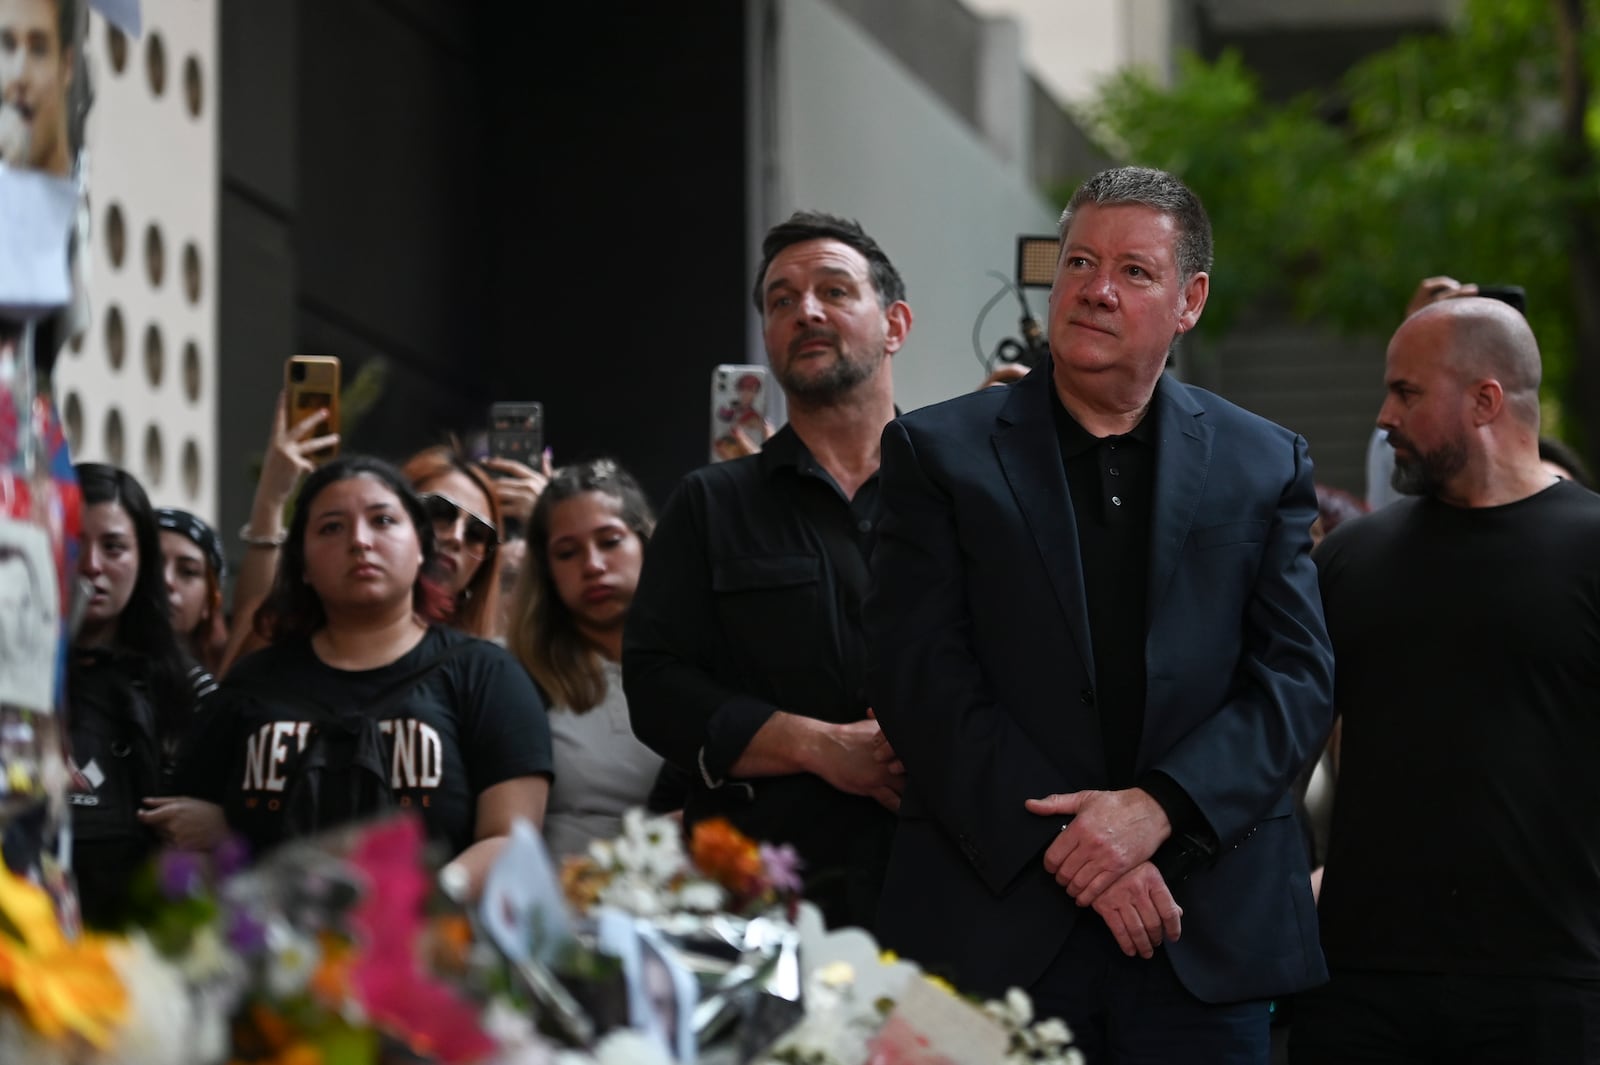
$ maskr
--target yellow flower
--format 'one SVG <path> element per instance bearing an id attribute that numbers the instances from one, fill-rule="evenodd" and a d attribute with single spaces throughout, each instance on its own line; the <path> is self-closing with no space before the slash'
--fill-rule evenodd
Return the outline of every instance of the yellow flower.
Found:
<path id="1" fill-rule="evenodd" d="M 104 939 L 88 935 L 71 942 L 61 932 L 50 898 L 40 887 L 0 867 L 0 991 L 8 991 L 20 1001 L 32 1025 L 42 1034 L 55 1039 L 70 1032 L 103 1049 L 110 1044 L 114 1026 L 124 1017 L 127 1006 L 126 993 L 106 954 Z"/>
<path id="2" fill-rule="evenodd" d="M 924 973 L 923 977 L 925 981 L 934 987 L 954 997 L 961 997 L 953 985 L 943 978 L 933 974 Z"/>

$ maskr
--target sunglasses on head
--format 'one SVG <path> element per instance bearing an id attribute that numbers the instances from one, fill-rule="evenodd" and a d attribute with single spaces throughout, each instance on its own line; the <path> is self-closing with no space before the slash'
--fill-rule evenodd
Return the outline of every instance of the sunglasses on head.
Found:
<path id="1" fill-rule="evenodd" d="M 499 536 L 494 526 L 482 517 L 466 508 L 447 496 L 437 493 L 426 493 L 418 497 L 428 517 L 433 523 L 453 525 L 463 515 L 466 519 L 463 537 L 466 544 L 486 551 L 499 544 Z"/>

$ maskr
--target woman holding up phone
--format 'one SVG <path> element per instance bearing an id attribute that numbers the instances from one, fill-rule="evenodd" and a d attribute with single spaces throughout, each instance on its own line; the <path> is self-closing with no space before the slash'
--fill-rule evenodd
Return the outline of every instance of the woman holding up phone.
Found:
<path id="1" fill-rule="evenodd" d="M 286 507 L 303 478 L 317 467 L 314 456 L 339 446 L 340 434 L 325 431 L 331 412 L 316 409 L 291 425 L 286 420 L 286 392 L 278 394 L 248 523 L 239 530 L 239 539 L 247 548 L 235 582 L 233 610 L 234 624 L 216 676 L 221 678 L 237 658 L 264 645 L 266 641 L 255 629 L 254 619 L 271 586 L 278 559 L 278 552 L 287 535 L 284 523 Z"/>
<path id="2" fill-rule="evenodd" d="M 644 548 L 655 520 L 639 484 L 613 461 L 603 459 L 556 469 L 535 506 L 529 523 L 527 555 L 513 601 L 507 643 L 548 697 L 555 772 L 545 823 L 545 840 L 554 858 L 583 853 L 591 840 L 611 838 L 620 832 L 622 814 L 631 807 L 645 805 L 663 761 L 634 737 L 622 685 L 620 664 L 623 628 L 638 583 Z"/>
<path id="3" fill-rule="evenodd" d="M 498 638 L 502 628 L 499 605 L 500 545 L 504 537 L 498 493 L 485 471 L 452 447 L 434 447 L 415 454 L 403 467 L 410 484 L 421 492 L 441 545 L 436 564 L 453 601 L 447 623 L 479 637 Z M 279 395 L 249 521 L 239 534 L 247 550 L 235 587 L 235 625 L 222 664 L 224 670 L 244 654 L 267 645 L 269 635 L 254 626 L 255 615 L 267 595 L 286 533 L 284 523 L 287 504 L 304 476 L 317 468 L 316 457 L 337 447 L 340 435 L 321 432 L 331 414 L 326 410 L 315 410 L 290 426 L 286 420 L 284 395 Z"/>
<path id="4" fill-rule="evenodd" d="M 307 478 L 296 499 L 273 586 L 259 621 L 270 627 L 270 646 L 240 661 L 210 701 L 182 762 L 179 781 L 186 794 L 220 805 L 228 821 L 258 852 L 290 838 L 395 807 L 420 815 L 430 838 L 444 845 L 467 873 L 474 895 L 517 818 L 541 825 L 551 768 L 549 734 L 542 701 L 523 669 L 503 649 L 435 621 L 448 593 L 432 580 L 436 524 L 399 470 L 376 459 L 346 456 L 329 462 Z"/>

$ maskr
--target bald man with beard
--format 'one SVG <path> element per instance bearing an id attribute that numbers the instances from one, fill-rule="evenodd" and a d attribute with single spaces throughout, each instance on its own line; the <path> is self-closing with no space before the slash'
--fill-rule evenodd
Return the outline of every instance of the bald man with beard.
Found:
<path id="1" fill-rule="evenodd" d="M 1538 453 L 1540 356 L 1526 319 L 1500 301 L 1470 297 L 1433 304 L 1405 320 L 1387 348 L 1386 398 L 1377 420 L 1395 446 L 1394 486 L 1410 497 L 1334 530 L 1316 553 L 1328 627 L 1334 646 L 1336 707 L 1343 723 L 1338 789 L 1320 906 L 1323 944 L 1333 979 L 1296 1003 L 1291 1060 L 1298 1065 L 1358 1062 L 1588 1063 L 1600 1061 L 1600 778 L 1592 764 L 1600 745 L 1600 496 L 1543 470 Z"/>

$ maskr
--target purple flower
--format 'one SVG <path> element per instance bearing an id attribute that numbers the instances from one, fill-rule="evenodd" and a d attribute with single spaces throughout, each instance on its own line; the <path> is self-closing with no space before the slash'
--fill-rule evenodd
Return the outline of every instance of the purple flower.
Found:
<path id="1" fill-rule="evenodd" d="M 804 887 L 800 872 L 803 862 L 792 844 L 774 846 L 764 843 L 759 845 L 759 854 L 769 885 L 778 892 L 800 893 Z"/>
<path id="2" fill-rule="evenodd" d="M 157 877 L 160 892 L 169 900 L 176 901 L 193 897 L 203 889 L 205 882 L 205 866 L 203 857 L 195 852 L 177 850 L 164 850 L 158 858 Z"/>
<path id="3" fill-rule="evenodd" d="M 266 926 L 246 910 L 232 910 L 228 917 L 226 937 L 228 944 L 242 955 L 255 955 L 262 952 L 266 945 Z"/>
<path id="4" fill-rule="evenodd" d="M 250 860 L 249 846 L 242 836 L 232 832 L 214 849 L 213 858 L 219 878 L 229 878 L 247 867 Z"/>

